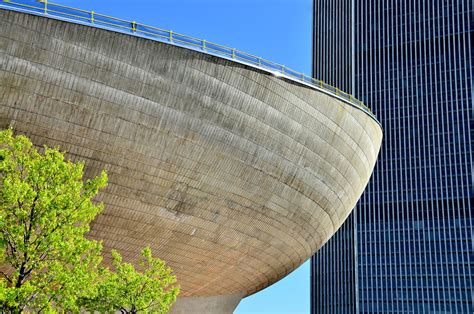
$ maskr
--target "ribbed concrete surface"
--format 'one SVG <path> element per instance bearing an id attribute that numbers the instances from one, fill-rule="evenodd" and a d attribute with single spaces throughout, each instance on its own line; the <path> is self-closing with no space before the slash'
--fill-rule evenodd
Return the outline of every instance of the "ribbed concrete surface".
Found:
<path id="1" fill-rule="evenodd" d="M 250 67 L 190 50 L 122 34 L 30 15 L 0 10 L 0 128 L 11 124 L 18 132 L 28 134 L 37 145 L 61 146 L 72 160 L 85 160 L 89 177 L 105 168 L 109 174 L 109 185 L 99 198 L 106 203 L 106 210 L 94 221 L 91 237 L 104 240 L 105 249 L 117 248 L 127 258 L 135 258 L 142 247 L 148 245 L 175 270 L 182 288 L 182 296 L 209 296 L 256 292 L 283 277 L 311 256 L 340 226 L 359 198 L 371 174 L 383 136 L 379 125 L 365 113 L 333 97 L 291 81 L 286 81 Z"/>

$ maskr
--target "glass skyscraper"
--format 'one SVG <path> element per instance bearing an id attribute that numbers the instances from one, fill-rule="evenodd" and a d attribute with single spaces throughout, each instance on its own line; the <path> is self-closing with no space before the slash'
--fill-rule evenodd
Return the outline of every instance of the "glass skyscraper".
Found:
<path id="1" fill-rule="evenodd" d="M 370 183 L 355 210 L 336 234 L 312 259 L 311 268 L 312 281 L 311 298 L 311 313 L 474 313 L 474 239 L 473 142 L 474 135 L 473 102 L 473 0 L 384 1 L 380 0 L 314 0 L 313 76 L 354 95 L 371 107 L 384 127 L 384 141 L 377 165 Z"/>

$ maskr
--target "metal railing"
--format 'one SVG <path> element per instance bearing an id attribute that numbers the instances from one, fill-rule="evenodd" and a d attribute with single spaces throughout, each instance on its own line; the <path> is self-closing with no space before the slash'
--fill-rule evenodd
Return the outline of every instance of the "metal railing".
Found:
<path id="1" fill-rule="evenodd" d="M 377 121 L 371 110 L 363 103 L 351 95 L 340 90 L 320 80 L 315 79 L 301 72 L 296 71 L 279 64 L 269 61 L 248 53 L 200 39 L 174 32 L 170 30 L 166 30 L 132 21 L 125 20 L 94 12 L 70 7 L 50 2 L 47 0 L 1 0 L 0 4 L 0 8 L 4 8 L 18 10 L 69 21 L 79 22 L 83 24 L 96 26 L 140 36 L 201 51 L 254 66 L 269 71 L 275 75 L 284 77 L 311 85 L 316 88 L 337 96 L 345 100 L 366 112 Z"/>

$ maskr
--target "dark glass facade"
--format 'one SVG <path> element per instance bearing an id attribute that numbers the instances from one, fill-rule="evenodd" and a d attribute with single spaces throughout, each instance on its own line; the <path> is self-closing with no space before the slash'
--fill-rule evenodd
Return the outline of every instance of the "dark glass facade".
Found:
<path id="1" fill-rule="evenodd" d="M 433 1 L 412 1 L 314 0 L 314 29 L 313 76 L 353 94 L 373 109 L 384 129 L 384 141 L 373 176 L 357 207 L 339 231 L 312 259 L 311 269 L 312 279 L 311 301 L 312 313 L 474 313 L 474 231 L 473 144 L 474 134 L 472 69 L 474 61 L 473 48 L 473 0 Z"/>

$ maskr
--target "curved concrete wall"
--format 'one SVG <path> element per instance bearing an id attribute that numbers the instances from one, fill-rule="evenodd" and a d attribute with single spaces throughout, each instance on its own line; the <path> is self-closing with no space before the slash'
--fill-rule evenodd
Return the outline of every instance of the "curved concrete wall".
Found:
<path id="1" fill-rule="evenodd" d="M 18 132 L 28 134 L 37 145 L 61 146 L 71 159 L 85 161 L 89 177 L 105 168 L 109 175 L 109 185 L 99 198 L 107 204 L 105 210 L 93 223 L 91 237 L 104 240 L 105 249 L 117 248 L 128 259 L 134 258 L 142 247 L 148 245 L 175 270 L 182 289 L 181 296 L 248 295 L 266 287 L 295 269 L 323 245 L 340 226 L 356 203 L 369 179 L 381 144 L 382 132 L 376 121 L 365 113 L 327 94 L 297 83 L 278 78 L 257 69 L 187 49 L 118 33 L 26 14 L 0 10 L 0 127 L 12 125 Z"/>

